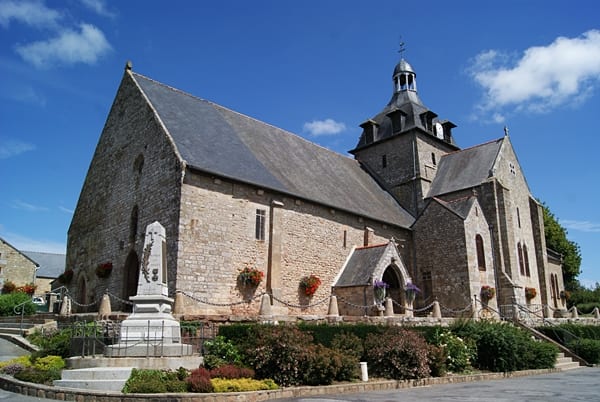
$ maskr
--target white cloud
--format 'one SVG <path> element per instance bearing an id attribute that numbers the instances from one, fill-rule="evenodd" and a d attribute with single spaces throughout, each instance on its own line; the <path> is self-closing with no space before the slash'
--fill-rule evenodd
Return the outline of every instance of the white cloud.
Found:
<path id="1" fill-rule="evenodd" d="M 33 204 L 28 203 L 18 200 L 14 200 L 12 203 L 12 207 L 15 209 L 28 210 L 26 211 L 35 212 L 46 211 L 49 209 L 47 208 L 42 206 L 38 206 Z"/>
<path id="2" fill-rule="evenodd" d="M 311 135 L 315 136 L 328 135 L 334 135 L 346 130 L 346 125 L 343 123 L 334 121 L 334 120 L 329 118 L 324 120 L 315 120 L 304 124 L 303 130 Z"/>
<path id="3" fill-rule="evenodd" d="M 61 206 L 58 206 L 59 210 L 65 213 L 69 214 L 73 214 L 74 212 L 74 210 L 73 209 L 69 209 L 65 207 Z"/>
<path id="4" fill-rule="evenodd" d="M 16 140 L 8 140 L 0 139 L 0 159 L 6 159 L 34 149 L 35 149 L 35 146 L 31 144 Z"/>
<path id="5" fill-rule="evenodd" d="M 55 27 L 62 16 L 58 11 L 47 8 L 41 1 L 4 1 L 0 3 L 0 24 L 6 29 L 10 24 L 11 20 L 17 21 L 30 26 L 38 28 L 42 28 Z"/>
<path id="6" fill-rule="evenodd" d="M 114 13 L 108 10 L 106 6 L 106 4 L 104 0 L 81 0 L 82 4 L 92 10 L 98 14 L 102 16 L 109 17 L 114 17 Z"/>
<path id="7" fill-rule="evenodd" d="M 565 220 L 561 220 L 560 222 L 566 229 L 579 231 L 586 232 L 600 232 L 600 223 L 596 223 L 587 221 Z"/>
<path id="8" fill-rule="evenodd" d="M 509 108 L 513 108 L 518 111 L 525 110 L 537 112 L 547 112 L 554 108 L 567 103 L 580 103 L 590 96 L 600 80 L 600 30 L 591 30 L 575 38 L 558 37 L 555 41 L 547 46 L 538 46 L 527 49 L 519 59 L 510 63 L 510 57 L 495 50 L 484 51 L 475 57 L 468 71 L 471 76 L 485 91 L 483 104 L 478 107 L 479 112 Z M 501 114 L 496 113 L 495 121 Z"/>
<path id="9" fill-rule="evenodd" d="M 99 29 L 92 25 L 84 23 L 80 25 L 80 31 L 76 31 L 68 29 L 61 31 L 57 37 L 44 41 L 39 41 L 24 45 L 18 45 L 16 49 L 19 54 L 27 61 L 39 68 L 47 67 L 56 63 L 63 64 L 71 64 L 80 63 L 93 64 L 97 61 L 99 57 L 111 50 L 111 47 L 104 35 Z"/>

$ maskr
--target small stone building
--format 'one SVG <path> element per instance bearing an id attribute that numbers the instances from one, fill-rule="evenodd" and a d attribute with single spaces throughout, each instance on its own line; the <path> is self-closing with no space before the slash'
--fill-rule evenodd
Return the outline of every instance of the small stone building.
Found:
<path id="1" fill-rule="evenodd" d="M 4 284 L 4 283 L 9 281 L 18 287 L 28 284 L 35 284 L 36 280 L 36 271 L 39 266 L 39 264 L 22 252 L 17 249 L 5 240 L 0 237 L 0 289 Z"/>
<path id="2" fill-rule="evenodd" d="M 555 281 L 561 266 L 550 265 L 545 245 L 541 207 L 532 196 L 508 136 L 462 150 L 454 142 L 452 122 L 440 119 L 423 104 L 417 92 L 416 72 L 403 58 L 392 71 L 393 96 L 381 112 L 361 124 L 363 131 L 351 158 L 328 150 L 291 133 L 155 81 L 126 68 L 85 179 L 68 235 L 66 267 L 76 273 L 68 286 L 80 305 L 95 302 L 106 292 L 124 301 L 135 294 L 146 225 L 157 220 L 166 228 L 169 294 L 185 293 L 185 313 L 208 315 L 256 315 L 261 292 L 270 293 L 274 311 L 280 314 L 326 314 L 330 294 L 338 294 L 342 313 L 364 315 L 362 306 L 373 305 L 373 281 L 387 281 L 396 314 L 404 313 L 406 286 L 412 282 L 422 289 L 415 306 L 425 306 L 435 299 L 449 309 L 460 309 L 479 297 L 483 286 L 497 289 L 496 297 L 486 302 L 494 308 L 513 303 L 547 304 L 563 290 L 562 281 Z M 238 274 L 246 268 L 262 271 L 266 278 L 254 289 L 239 285 Z M 303 276 L 318 275 L 322 285 L 308 298 L 299 286 Z M 108 277 L 95 274 L 98 266 L 114 267 Z M 533 299 L 525 299 L 526 286 L 539 290 Z M 128 309 L 125 302 L 115 308 Z"/>
<path id="3" fill-rule="evenodd" d="M 36 295 L 44 295 L 51 291 L 51 282 L 57 279 L 60 274 L 65 270 L 65 265 L 66 255 L 64 254 L 28 251 L 21 252 L 39 265 L 37 270 L 35 282 L 36 288 Z"/>

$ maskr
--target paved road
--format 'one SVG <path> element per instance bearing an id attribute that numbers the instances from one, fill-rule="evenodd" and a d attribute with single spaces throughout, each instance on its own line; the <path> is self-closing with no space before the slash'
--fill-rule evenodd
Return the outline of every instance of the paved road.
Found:
<path id="1" fill-rule="evenodd" d="M 514 402 L 527 401 L 544 402 L 567 401 L 571 402 L 580 401 L 600 401 L 600 368 L 580 368 L 565 372 L 500 380 L 487 381 L 459 384 L 450 384 L 399 390 L 373 392 L 357 394 L 331 395 L 316 397 L 281 399 L 276 401 L 283 402 L 339 402 L 343 401 L 354 402 L 390 402 L 457 401 L 466 402 L 470 401 L 487 402 Z"/>

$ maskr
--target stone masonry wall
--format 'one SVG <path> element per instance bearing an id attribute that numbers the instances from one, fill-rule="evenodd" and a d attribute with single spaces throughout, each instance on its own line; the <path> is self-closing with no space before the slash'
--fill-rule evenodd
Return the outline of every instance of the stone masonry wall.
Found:
<path id="1" fill-rule="evenodd" d="M 34 278 L 36 266 L 32 261 L 5 241 L 0 238 L 0 289 L 6 281 L 12 282 L 17 286 L 22 286 L 34 282 Z"/>
<path id="2" fill-rule="evenodd" d="M 267 274 L 269 267 L 270 217 L 272 201 L 280 203 L 276 210 L 281 220 L 280 299 L 287 304 L 273 303 L 287 309 L 289 314 L 326 314 L 328 306 L 328 300 L 314 307 L 300 307 L 328 298 L 334 281 L 354 245 L 363 246 L 365 227 L 374 229 L 373 244 L 386 243 L 392 237 L 407 241 L 410 235 L 409 231 L 361 218 L 355 215 L 311 203 L 247 185 L 196 173 L 187 173 L 182 192 L 179 252 L 178 257 L 177 288 L 194 296 L 185 298 L 185 314 L 257 314 L 260 300 L 253 297 L 267 290 Z M 257 289 L 251 290 L 237 286 L 236 279 L 239 271 L 246 267 L 256 268 L 265 273 L 265 278 Z M 302 277 L 311 274 L 318 275 L 322 283 L 315 295 L 309 298 L 299 292 L 299 282 Z M 266 237 L 264 241 L 255 240 L 256 209 L 266 209 Z M 406 248 L 403 258 L 410 264 L 412 257 Z"/>
<path id="3" fill-rule="evenodd" d="M 432 201 L 414 225 L 414 230 L 416 253 L 416 262 L 418 273 L 414 279 L 419 286 L 423 287 L 423 275 L 426 271 L 431 273 L 433 297 L 437 297 L 438 301 L 447 308 L 456 309 L 464 308 L 470 301 L 470 276 L 467 268 L 468 260 L 464 223 L 462 219 L 437 202 Z M 430 303 L 433 300 L 425 300 Z"/>
<path id="4" fill-rule="evenodd" d="M 177 263 L 176 259 L 181 165 L 168 136 L 164 132 L 152 109 L 147 103 L 131 76 L 126 71 L 108 117 L 91 162 L 69 230 L 66 267 L 75 270 L 75 276 L 69 287 L 75 300 L 83 304 L 95 303 L 106 290 L 121 298 L 126 298 L 128 292 L 126 288 L 128 275 L 133 276 L 135 272 L 125 273 L 125 262 L 131 251 L 141 258 L 146 225 L 158 220 L 166 229 L 170 293 L 174 292 Z M 112 274 L 106 279 L 100 279 L 95 274 L 96 265 L 110 261 L 113 265 Z M 137 206 L 137 226 L 134 212 Z M 87 309 L 96 310 L 98 305 L 92 306 Z M 137 285 L 137 276 L 133 279 Z"/>

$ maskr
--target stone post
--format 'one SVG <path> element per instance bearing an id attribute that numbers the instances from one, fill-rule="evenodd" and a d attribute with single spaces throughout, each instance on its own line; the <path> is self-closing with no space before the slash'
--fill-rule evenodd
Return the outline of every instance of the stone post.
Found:
<path id="1" fill-rule="evenodd" d="M 60 315 L 63 316 L 70 316 L 71 314 L 71 301 L 69 297 L 65 296 L 64 296 L 60 311 Z"/>
<path id="2" fill-rule="evenodd" d="M 436 299 L 433 303 L 432 312 L 432 317 L 436 319 L 441 319 L 442 317 L 440 305 L 438 301 Z"/>
<path id="3" fill-rule="evenodd" d="M 339 311 L 338 307 L 337 298 L 334 294 L 330 298 L 328 313 L 327 315 L 330 316 L 339 316 Z"/>
<path id="4" fill-rule="evenodd" d="M 573 306 L 571 309 L 571 318 L 575 318 L 575 319 L 579 318 L 578 313 L 578 311 L 576 306 Z"/>
<path id="5" fill-rule="evenodd" d="M 104 294 L 102 298 L 98 312 L 98 317 L 100 320 L 104 320 L 108 318 L 108 317 L 112 312 L 111 307 L 110 298 L 108 294 Z"/>
<path id="6" fill-rule="evenodd" d="M 183 296 L 185 295 L 179 291 L 177 291 L 175 295 L 173 309 L 173 315 L 183 315 L 184 313 L 184 300 Z"/>
<path id="7" fill-rule="evenodd" d="M 552 318 L 553 316 L 551 309 L 549 305 L 544 305 L 544 310 L 543 314 L 545 318 Z"/>
<path id="8" fill-rule="evenodd" d="M 409 318 L 410 318 L 414 317 L 413 310 L 413 304 L 411 301 L 407 301 L 405 304 L 405 316 Z"/>
<path id="9" fill-rule="evenodd" d="M 387 317 L 393 317 L 394 315 L 393 302 L 391 298 L 389 297 L 385 299 L 385 310 L 384 315 Z"/>
<path id="10" fill-rule="evenodd" d="M 592 312 L 592 316 L 593 315 L 595 319 L 600 319 L 600 310 L 597 308 L 599 307 L 595 307 Z"/>
<path id="11" fill-rule="evenodd" d="M 261 298 L 261 302 L 259 312 L 259 316 L 271 316 L 272 314 L 271 303 L 271 299 L 269 295 L 265 293 L 266 294 L 263 294 Z"/>

